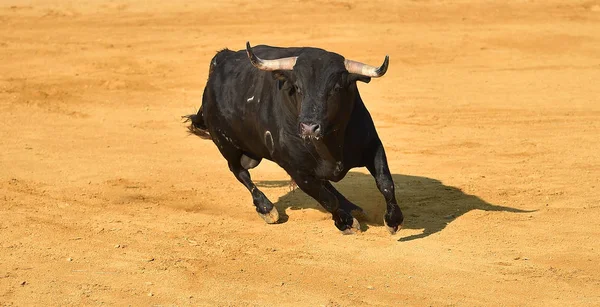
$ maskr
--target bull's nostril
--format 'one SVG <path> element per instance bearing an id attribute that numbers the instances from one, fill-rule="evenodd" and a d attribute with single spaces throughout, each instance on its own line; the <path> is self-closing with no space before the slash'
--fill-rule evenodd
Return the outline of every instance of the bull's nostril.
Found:
<path id="1" fill-rule="evenodd" d="M 317 135 L 321 132 L 321 128 L 320 125 L 316 124 L 318 125 L 314 125 L 313 127 L 313 131 L 312 129 L 313 134 Z"/>

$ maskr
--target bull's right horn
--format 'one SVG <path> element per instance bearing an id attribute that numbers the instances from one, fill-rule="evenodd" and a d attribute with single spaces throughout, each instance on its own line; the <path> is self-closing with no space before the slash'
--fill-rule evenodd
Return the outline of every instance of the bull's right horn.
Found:
<path id="1" fill-rule="evenodd" d="M 267 71 L 284 70 L 292 70 L 296 63 L 297 57 L 289 57 L 271 60 L 265 60 L 258 57 L 254 54 L 250 45 L 247 41 L 246 48 L 247 54 L 253 66 L 261 70 Z"/>

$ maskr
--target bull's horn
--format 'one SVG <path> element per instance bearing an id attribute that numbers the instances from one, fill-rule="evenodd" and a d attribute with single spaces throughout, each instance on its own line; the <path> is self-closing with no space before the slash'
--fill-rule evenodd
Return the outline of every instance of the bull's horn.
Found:
<path id="1" fill-rule="evenodd" d="M 246 48 L 247 54 L 253 66 L 259 69 L 267 71 L 284 70 L 292 70 L 296 62 L 297 57 L 289 57 L 271 60 L 265 60 L 258 57 L 254 54 L 250 45 L 247 41 Z"/>
<path id="2" fill-rule="evenodd" d="M 379 77 L 383 76 L 386 72 L 388 68 L 389 64 L 389 57 L 387 54 L 382 65 L 378 67 L 368 65 L 358 62 L 346 59 L 345 62 L 345 66 L 348 72 L 362 75 L 370 77 Z"/>

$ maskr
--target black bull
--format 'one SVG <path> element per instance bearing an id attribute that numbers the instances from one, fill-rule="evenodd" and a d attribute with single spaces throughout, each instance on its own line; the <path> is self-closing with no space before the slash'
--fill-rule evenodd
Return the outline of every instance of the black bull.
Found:
<path id="1" fill-rule="evenodd" d="M 257 166 L 263 158 L 274 161 L 288 173 L 300 189 L 318 201 L 326 210 L 330 212 L 337 228 L 345 233 L 352 233 L 361 227 L 351 214 L 352 210 L 361 209 L 349 201 L 333 187 L 330 181 L 338 182 L 354 167 L 366 167 L 375 179 L 378 189 L 383 195 L 387 205 L 384 222 L 390 232 L 395 233 L 403 222 L 403 216 L 395 197 L 395 187 L 389 170 L 383 145 L 378 136 L 373 121 L 360 96 L 356 81 L 369 82 L 372 77 L 379 77 L 386 73 L 389 61 L 387 56 L 382 66 L 375 67 L 344 59 L 341 55 L 316 48 L 282 48 L 263 46 L 252 48 L 247 44 L 246 50 L 234 52 L 226 49 L 217 53 L 210 63 L 210 72 L 198 113 L 186 117 L 191 121 L 190 130 L 197 135 L 212 139 L 226 160 L 232 173 L 250 192 L 259 215 L 268 223 L 276 223 L 279 218 L 277 210 L 252 181 L 248 170 Z"/>

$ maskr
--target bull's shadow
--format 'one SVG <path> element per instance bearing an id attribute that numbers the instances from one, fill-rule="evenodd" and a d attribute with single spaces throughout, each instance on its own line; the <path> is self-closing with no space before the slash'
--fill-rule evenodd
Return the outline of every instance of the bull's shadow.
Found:
<path id="1" fill-rule="evenodd" d="M 462 215 L 472 210 L 499 211 L 518 213 L 532 212 L 513 208 L 494 205 L 486 202 L 476 196 L 467 194 L 455 187 L 443 185 L 439 180 L 425 177 L 396 174 L 392 177 L 396 186 L 396 196 L 405 216 L 404 229 L 423 229 L 423 233 L 400 238 L 400 241 L 408 241 L 426 237 L 444 229 L 446 225 Z M 382 226 L 385 209 L 385 201 L 376 187 L 374 180 L 370 175 L 357 172 L 349 172 L 343 180 L 335 184 L 336 188 L 353 203 L 359 206 L 364 210 L 363 214 L 356 215 L 365 231 L 368 225 Z M 280 198 L 275 204 L 284 222 L 287 220 L 286 210 L 315 209 L 325 212 L 323 208 L 313 199 L 298 189 L 289 192 Z M 280 187 L 289 185 L 290 181 L 256 181 L 258 187 Z"/>

